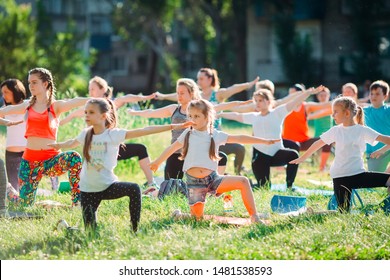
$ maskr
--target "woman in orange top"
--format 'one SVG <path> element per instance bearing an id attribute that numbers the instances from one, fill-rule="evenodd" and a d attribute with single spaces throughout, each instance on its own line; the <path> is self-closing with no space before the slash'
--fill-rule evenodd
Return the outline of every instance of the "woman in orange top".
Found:
<path id="1" fill-rule="evenodd" d="M 13 201 L 18 202 L 24 205 L 33 205 L 38 185 L 43 175 L 54 177 L 59 176 L 68 171 L 71 187 L 72 205 L 78 204 L 80 192 L 79 189 L 79 175 L 81 168 L 81 156 L 75 151 L 60 152 L 47 146 L 56 142 L 59 119 L 58 118 L 60 114 L 85 104 L 88 98 L 75 98 L 69 101 L 55 100 L 55 87 L 51 73 L 47 69 L 41 68 L 35 68 L 29 71 L 28 82 L 32 96 L 30 100 L 17 105 L 11 105 L 4 108 L 0 109 L 0 116 L 12 114 L 25 114 L 27 143 L 20 166 L 19 176 L 20 194 L 8 198 Z"/>

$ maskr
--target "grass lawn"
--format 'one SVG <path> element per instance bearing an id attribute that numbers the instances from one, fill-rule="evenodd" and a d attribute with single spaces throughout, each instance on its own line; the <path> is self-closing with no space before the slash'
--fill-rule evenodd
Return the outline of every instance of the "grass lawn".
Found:
<path id="1" fill-rule="evenodd" d="M 312 215 L 305 214 L 297 217 L 288 217 L 272 213 L 270 207 L 271 198 L 276 194 L 289 195 L 298 195 L 290 191 L 284 193 L 268 190 L 255 190 L 254 194 L 259 212 L 271 213 L 270 226 L 256 225 L 240 227 L 217 224 L 211 221 L 203 221 L 197 222 L 191 219 L 180 221 L 173 220 L 171 213 L 177 208 L 184 212 L 189 211 L 185 198 L 177 196 L 171 196 L 161 201 L 148 198 L 143 199 L 140 228 L 137 234 L 131 233 L 130 228 L 127 198 L 111 201 L 103 201 L 98 212 L 98 234 L 92 237 L 84 230 L 80 209 L 56 209 L 48 211 L 37 206 L 29 207 L 28 211 L 41 215 L 42 219 L 22 220 L 0 219 L 0 259 L 45 259 L 132 260 L 258 260 L 275 260 L 386 259 L 390 259 L 390 219 L 377 206 L 386 196 L 385 187 L 380 189 L 359 191 L 366 208 L 354 207 L 352 214 Z M 330 190 L 329 187 L 315 185 L 307 180 L 330 181 L 329 173 L 318 173 L 318 157 L 314 157 L 310 162 L 303 163 L 299 168 L 296 185 L 310 189 L 319 188 Z M 120 161 L 115 171 L 121 181 L 130 181 L 143 184 L 145 179 L 136 159 Z M 170 133 L 167 132 L 133 140 L 147 146 L 152 159 L 156 158 L 159 154 L 170 142 Z M 80 118 L 59 129 L 59 141 L 77 136 L 85 124 Z M 161 122 L 131 117 L 120 111 L 120 127 L 133 128 Z M 325 210 L 330 197 L 319 195 L 309 195 L 306 204 L 316 210 Z M 222 200 L 211 197 L 207 202 L 205 210 L 206 214 L 223 215 Z M 248 217 L 238 192 L 233 192 L 234 216 Z M 244 133 L 251 134 L 250 128 L 227 121 L 224 126 L 225 131 L 234 134 Z M 59 231 L 55 229 L 57 222 L 63 218 L 72 226 L 79 227 L 79 231 Z M 70 204 L 70 195 L 56 193 L 49 197 L 38 196 L 37 200 L 49 199 Z M 272 183 L 284 183 L 285 171 L 281 168 L 272 168 Z M 247 153 L 244 165 L 250 170 L 251 148 L 247 145 Z M 50 189 L 49 179 L 43 178 L 41 188 Z M 230 157 L 227 172 L 233 174 L 232 158 Z M 0 140 L 5 143 L 4 128 L 0 136 Z M 370 216 L 363 213 L 368 209 L 372 210 Z M 163 171 L 159 170 L 155 176 L 163 176 Z M 60 180 L 65 181 L 67 177 L 62 175 Z M 4 144 L 1 152 L 4 154 Z"/>

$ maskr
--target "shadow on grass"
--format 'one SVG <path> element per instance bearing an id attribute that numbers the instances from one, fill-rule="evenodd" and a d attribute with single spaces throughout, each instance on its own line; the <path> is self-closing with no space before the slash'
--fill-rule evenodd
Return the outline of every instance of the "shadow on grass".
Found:
<path id="1" fill-rule="evenodd" d="M 322 224 L 330 218 L 330 217 L 338 214 L 327 215 L 321 214 L 313 214 L 309 215 L 305 213 L 304 215 L 300 215 L 296 217 L 286 217 L 286 219 L 280 220 L 280 223 L 276 223 L 273 225 L 266 226 L 262 225 L 258 225 L 254 226 L 250 232 L 243 238 L 252 239 L 259 239 L 273 234 L 287 231 L 292 229 L 296 226 L 300 224 L 306 225 L 311 224 L 314 226 L 317 224 Z"/>

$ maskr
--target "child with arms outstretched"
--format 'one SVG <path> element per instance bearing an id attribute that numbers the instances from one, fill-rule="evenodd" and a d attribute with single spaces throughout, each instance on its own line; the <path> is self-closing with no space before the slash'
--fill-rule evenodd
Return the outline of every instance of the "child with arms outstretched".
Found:
<path id="1" fill-rule="evenodd" d="M 117 158 L 119 147 L 124 140 L 161 132 L 175 128 L 182 128 L 192 124 L 188 122 L 184 124 L 174 125 L 152 126 L 140 129 L 128 130 L 116 128 L 117 120 L 115 106 L 111 100 L 103 98 L 95 98 L 88 101 L 85 107 L 85 120 L 88 127 L 80 133 L 79 137 L 60 143 L 49 144 L 56 149 L 77 147 L 78 145 L 83 144 L 83 154 L 84 158 L 80 178 L 81 203 L 85 227 L 95 229 L 96 227 L 96 213 L 101 201 L 115 199 L 127 196 L 130 198 L 129 207 L 132 227 L 133 231 L 137 231 L 141 208 L 141 193 L 138 184 L 127 182 L 119 182 L 117 177 L 113 172 L 117 162 Z"/>
<path id="2" fill-rule="evenodd" d="M 188 190 L 188 196 L 191 215 L 199 219 L 203 216 L 205 199 L 207 193 L 218 196 L 226 192 L 234 190 L 240 190 L 243 201 L 246 208 L 249 213 L 252 222 L 261 222 L 256 207 L 251 187 L 247 178 L 243 176 L 221 176 L 217 174 L 218 158 L 218 146 L 229 143 L 255 144 L 253 143 L 272 144 L 279 140 L 267 140 L 255 137 L 243 135 L 230 135 L 223 132 L 213 129 L 215 113 L 213 106 L 209 101 L 201 99 L 191 101 L 188 107 L 187 112 L 188 117 L 194 123 L 191 128 L 184 131 L 179 138 L 160 155 L 161 156 L 151 163 L 151 170 L 156 171 L 161 163 L 165 161 L 170 155 L 178 149 L 183 148 L 181 157 L 184 161 L 183 169 Z"/>
<path id="3" fill-rule="evenodd" d="M 290 162 L 297 164 L 301 163 L 326 144 L 330 144 L 335 143 L 335 158 L 330 169 L 330 174 L 333 180 L 334 191 L 337 201 L 340 212 L 348 212 L 350 207 L 350 202 L 352 189 L 390 186 L 390 174 L 375 172 L 367 172 L 364 168 L 363 155 L 366 143 L 373 144 L 377 141 L 390 145 L 390 137 L 382 135 L 368 127 L 363 125 L 364 114 L 362 109 L 351 97 L 340 97 L 334 100 L 332 110 L 332 115 L 337 125 L 321 135 L 320 139 L 313 143 L 307 151 L 299 158 Z"/>

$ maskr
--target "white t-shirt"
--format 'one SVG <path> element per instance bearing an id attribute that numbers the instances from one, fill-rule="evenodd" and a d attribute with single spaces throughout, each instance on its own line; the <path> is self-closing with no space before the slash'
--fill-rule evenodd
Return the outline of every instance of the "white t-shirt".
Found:
<path id="1" fill-rule="evenodd" d="M 183 171 L 185 172 L 189 169 L 193 167 L 199 167 L 206 168 L 211 170 L 216 171 L 218 167 L 218 161 L 214 161 L 210 159 L 209 155 L 209 151 L 211 140 L 211 136 L 208 131 L 202 131 L 186 129 L 179 137 L 177 141 L 184 144 L 184 140 L 187 133 L 191 133 L 189 139 L 189 145 L 187 154 L 184 160 Z M 220 145 L 226 144 L 227 139 L 229 135 L 221 131 L 214 130 L 213 134 L 213 138 L 215 143 L 215 150 L 218 151 Z"/>
<path id="2" fill-rule="evenodd" d="M 91 158 L 89 164 L 85 159 L 83 162 L 82 169 L 80 175 L 80 190 L 84 192 L 100 192 L 105 190 L 114 182 L 118 181 L 118 177 L 113 172 L 117 164 L 117 158 L 120 144 L 125 140 L 126 130 L 115 128 L 113 129 L 107 129 L 102 133 L 97 135 L 93 135 L 92 139 L 91 148 L 89 152 Z M 77 138 L 77 141 L 84 144 L 86 133 L 89 128 L 83 130 Z"/>
<path id="3" fill-rule="evenodd" d="M 333 127 L 329 130 L 321 135 L 320 138 L 327 144 L 335 143 L 335 158 L 330 169 L 330 174 L 332 178 L 336 178 L 350 176 L 365 172 L 363 158 L 363 154 L 365 151 L 366 143 L 373 145 L 376 141 L 376 138 L 381 134 L 368 127 L 360 125 L 348 126 L 339 125 Z"/>
<path id="4" fill-rule="evenodd" d="M 21 147 L 25 147 L 27 144 L 27 140 L 24 136 L 24 135 L 26 131 L 26 122 L 24 122 L 20 123 L 20 124 L 12 126 L 7 126 L 7 128 L 6 147 L 15 146 Z M 12 115 L 7 115 L 6 114 L 5 119 L 16 122 L 24 119 L 24 115 L 22 114 L 10 114 Z"/>
<path id="5" fill-rule="evenodd" d="M 281 105 L 270 111 L 267 115 L 263 116 L 259 113 L 243 113 L 243 123 L 247 124 L 251 124 L 253 127 L 253 132 L 254 136 L 263 138 L 268 139 L 281 139 L 282 125 L 285 118 L 289 113 L 286 108 L 286 105 Z M 253 144 L 253 147 L 259 151 L 270 156 L 274 156 L 278 150 L 284 148 L 282 141 L 280 141 L 270 145 L 262 144 Z"/>

